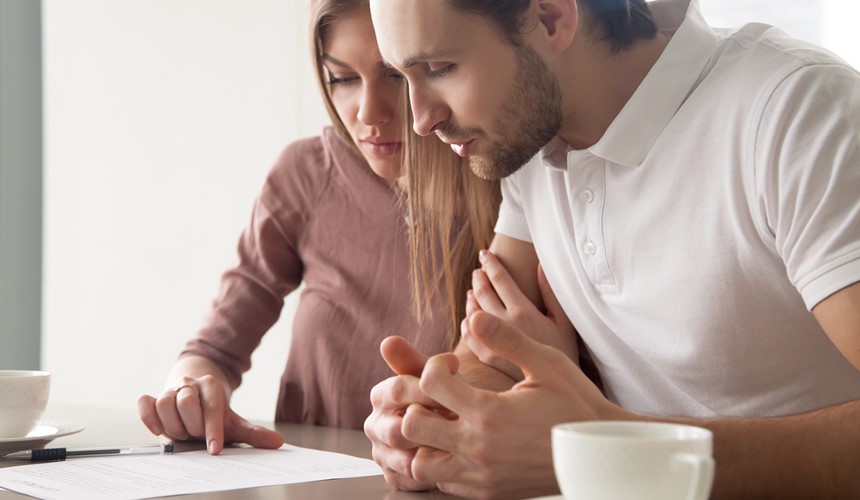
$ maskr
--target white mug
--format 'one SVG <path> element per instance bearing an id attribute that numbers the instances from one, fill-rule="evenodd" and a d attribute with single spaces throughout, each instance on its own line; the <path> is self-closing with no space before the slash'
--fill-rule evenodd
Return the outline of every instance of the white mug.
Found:
<path id="1" fill-rule="evenodd" d="M 44 412 L 48 399 L 50 387 L 50 373 L 42 371 L 18 370 L 0 370 L 0 438 L 14 438 L 25 437 L 34 428 Z"/>
<path id="2" fill-rule="evenodd" d="M 560 424 L 552 427 L 552 450 L 554 469 L 561 492 L 566 500 L 704 500 L 708 498 L 713 483 L 714 463 L 712 456 L 712 433 L 707 429 L 687 425 L 653 422 L 613 421 L 592 421 Z"/>

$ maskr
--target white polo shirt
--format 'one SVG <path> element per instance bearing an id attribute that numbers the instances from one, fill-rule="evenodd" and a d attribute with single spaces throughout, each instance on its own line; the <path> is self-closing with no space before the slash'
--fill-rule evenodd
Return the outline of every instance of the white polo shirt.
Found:
<path id="1" fill-rule="evenodd" d="M 551 285 L 596 360 L 610 399 L 633 411 L 670 416 L 763 416 L 795 413 L 860 398 L 860 374 L 834 346 L 808 310 L 829 295 L 860 279 L 860 75 L 834 55 L 796 40 L 771 27 L 753 23 L 723 36 L 708 27 L 695 0 L 672 9 L 657 1 L 657 11 L 682 21 L 661 57 L 599 142 L 586 150 L 574 150 L 557 137 L 518 172 L 503 182 L 504 199 L 496 232 L 533 243 Z"/>

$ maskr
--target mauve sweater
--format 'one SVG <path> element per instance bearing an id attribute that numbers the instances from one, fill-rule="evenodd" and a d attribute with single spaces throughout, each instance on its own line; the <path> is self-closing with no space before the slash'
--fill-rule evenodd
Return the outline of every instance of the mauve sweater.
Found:
<path id="1" fill-rule="evenodd" d="M 420 327 L 411 315 L 406 220 L 392 182 L 376 176 L 355 152 L 346 146 L 330 127 L 319 137 L 297 141 L 286 148 L 270 172 L 255 203 L 249 225 L 242 234 L 238 246 L 238 264 L 223 274 L 218 294 L 200 332 L 188 342 L 181 355 L 194 354 L 205 356 L 219 365 L 234 386 L 240 385 L 242 374 L 250 368 L 251 354 L 279 316 L 286 295 L 305 283 L 294 318 L 289 355 L 281 380 L 275 418 L 280 421 L 360 429 L 371 408 L 369 393 L 372 386 L 392 374 L 378 352 L 381 339 L 397 334 L 415 343 L 427 355 L 446 350 L 447 321 L 443 314 L 425 321 Z"/>

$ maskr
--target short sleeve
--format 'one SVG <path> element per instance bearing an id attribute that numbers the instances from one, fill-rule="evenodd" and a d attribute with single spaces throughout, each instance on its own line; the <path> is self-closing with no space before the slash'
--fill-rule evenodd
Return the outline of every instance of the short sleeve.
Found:
<path id="1" fill-rule="evenodd" d="M 495 232 L 509 237 L 528 242 L 532 242 L 532 238 L 529 230 L 527 220 L 522 205 L 520 193 L 518 175 L 526 169 L 524 168 L 517 173 L 501 181 L 502 199 L 499 211 L 499 214 L 495 228 Z"/>
<path id="2" fill-rule="evenodd" d="M 860 279 L 860 75 L 849 66 L 833 63 L 803 66 L 790 74 L 776 87 L 763 111 L 756 142 L 755 162 L 757 195 L 762 217 L 775 242 L 775 248 L 785 264 L 788 277 L 801 294 L 807 307 L 811 309 L 821 300 Z"/>

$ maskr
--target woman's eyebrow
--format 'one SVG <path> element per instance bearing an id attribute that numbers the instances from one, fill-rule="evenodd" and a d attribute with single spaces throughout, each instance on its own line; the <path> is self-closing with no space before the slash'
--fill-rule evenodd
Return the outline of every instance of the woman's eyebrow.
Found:
<path id="1" fill-rule="evenodd" d="M 338 66 L 345 68 L 351 67 L 347 64 L 333 57 L 328 54 L 322 54 L 322 59 L 331 63 Z"/>

